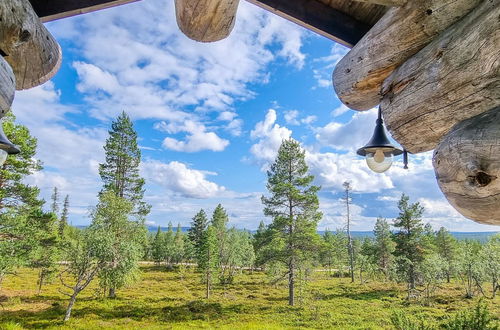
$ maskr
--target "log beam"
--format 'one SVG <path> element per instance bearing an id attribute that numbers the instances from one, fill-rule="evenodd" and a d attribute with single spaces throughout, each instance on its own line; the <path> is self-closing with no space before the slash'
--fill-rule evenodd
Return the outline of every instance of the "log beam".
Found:
<path id="1" fill-rule="evenodd" d="M 408 1 L 405 6 L 390 8 L 386 13 L 375 25 L 337 65 L 333 74 L 333 84 L 336 92 L 341 101 L 351 109 L 360 110 L 367 110 L 379 104 L 381 98 L 380 91 L 383 81 L 399 66 L 430 42 L 441 32 L 467 14 L 483 0 L 420 0 L 418 1 Z"/>
<path id="2" fill-rule="evenodd" d="M 189 38 L 201 42 L 212 42 L 221 40 L 227 37 L 234 27 L 239 0 L 175 0 L 175 7 L 177 23 L 181 31 Z"/>
<path id="3" fill-rule="evenodd" d="M 486 224 L 500 225 L 500 106 L 489 111 L 459 123 L 447 134 L 434 151 L 433 164 L 440 189 L 453 207 L 464 216 L 475 221 Z"/>
<path id="4" fill-rule="evenodd" d="M 431 43 L 397 69 L 384 83 L 382 91 L 383 97 L 381 105 L 386 125 L 393 137 L 409 151 L 415 153 L 434 149 L 441 139 L 456 123 L 479 114 L 500 105 L 500 20 L 500 7 L 497 0 L 486 0 L 463 19 L 450 27 Z"/>
<path id="5" fill-rule="evenodd" d="M 15 79 L 14 74 L 9 64 L 5 60 L 1 55 L 0 58 L 0 119 L 10 110 L 14 97 L 15 93 Z"/>
<path id="6" fill-rule="evenodd" d="M 27 89 L 41 84 L 47 81 L 56 73 L 60 66 L 62 58 L 60 46 L 40 21 L 30 4 L 28 0 L 2 0 L 0 3 L 0 53 L 10 65 L 12 67 L 16 80 L 16 90 Z"/>
<path id="7" fill-rule="evenodd" d="M 63 18 L 87 13 L 134 2 L 141 0 L 30 0 L 31 3 L 35 11 L 40 18 L 42 22 L 47 22 Z"/>
<path id="8" fill-rule="evenodd" d="M 353 0 L 357 2 L 362 2 L 387 6 L 398 7 L 402 6 L 406 4 L 407 0 Z"/>
<path id="9" fill-rule="evenodd" d="M 348 47 L 355 45 L 369 30 L 370 26 L 357 20 L 346 14 L 316 0 L 247 0 L 247 1 L 306 28 Z"/>

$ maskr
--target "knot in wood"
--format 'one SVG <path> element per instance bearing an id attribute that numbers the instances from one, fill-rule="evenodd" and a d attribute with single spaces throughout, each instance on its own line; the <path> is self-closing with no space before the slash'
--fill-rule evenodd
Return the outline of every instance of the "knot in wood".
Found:
<path id="1" fill-rule="evenodd" d="M 479 187 L 484 187 L 488 185 L 494 180 L 496 179 L 496 176 L 493 176 L 486 173 L 482 171 L 478 171 L 476 174 L 468 177 L 471 184 L 472 185 Z"/>

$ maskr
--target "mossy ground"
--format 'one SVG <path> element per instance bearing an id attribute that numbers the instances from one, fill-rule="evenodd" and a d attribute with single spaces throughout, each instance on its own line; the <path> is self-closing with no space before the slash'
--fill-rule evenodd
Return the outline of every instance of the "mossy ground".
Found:
<path id="1" fill-rule="evenodd" d="M 216 287 L 210 300 L 204 299 L 204 288 L 200 280 L 200 275 L 189 269 L 181 274 L 176 271 L 168 271 L 163 267 L 143 266 L 140 280 L 129 287 L 119 290 L 117 299 L 103 299 L 94 284 L 81 293 L 75 304 L 71 320 L 66 323 L 62 322 L 68 298 L 60 293 L 61 286 L 58 280 L 44 287 L 42 294 L 36 295 L 36 272 L 29 270 L 19 271 L 17 276 L 9 276 L 0 287 L 0 329 L 44 328 L 93 329 L 179 329 L 200 328 L 245 329 L 321 328 L 330 329 L 391 329 L 390 316 L 394 310 L 401 310 L 416 317 L 421 317 L 428 321 L 437 323 L 460 310 L 474 305 L 477 299 L 465 299 L 459 283 L 445 284 L 439 288 L 434 299 L 426 306 L 416 302 L 406 303 L 404 288 L 395 284 L 373 281 L 364 284 L 352 283 L 346 278 L 333 278 L 322 272 L 317 272 L 308 284 L 298 307 L 287 306 L 287 288 L 283 286 L 270 286 L 266 276 L 260 272 L 239 274 L 234 284 L 224 288 Z M 487 301 L 491 312 L 496 318 L 500 317 L 500 298 Z"/>

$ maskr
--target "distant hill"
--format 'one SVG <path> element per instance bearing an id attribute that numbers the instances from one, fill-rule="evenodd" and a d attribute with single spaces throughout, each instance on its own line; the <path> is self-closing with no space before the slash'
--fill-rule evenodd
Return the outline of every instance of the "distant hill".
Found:
<path id="1" fill-rule="evenodd" d="M 492 236 L 499 232 L 451 232 L 452 235 L 459 240 L 466 240 L 464 239 L 477 240 L 483 242 L 487 241 L 489 237 Z M 360 238 L 369 237 L 373 239 L 374 235 L 373 231 L 352 231 L 351 233 L 354 238 Z M 148 230 L 151 232 L 156 232 L 159 226 L 148 226 Z M 187 232 L 190 227 L 181 227 L 183 232 Z M 161 231 L 167 231 L 168 227 L 161 227 Z M 319 234 L 323 235 L 325 231 L 318 231 Z M 251 230 L 252 234 L 256 230 Z M 174 231 L 177 229 L 174 227 Z"/>

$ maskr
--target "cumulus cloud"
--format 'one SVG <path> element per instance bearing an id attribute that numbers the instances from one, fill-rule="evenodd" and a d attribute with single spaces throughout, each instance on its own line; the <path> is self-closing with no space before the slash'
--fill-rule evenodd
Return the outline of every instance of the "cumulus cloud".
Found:
<path id="1" fill-rule="evenodd" d="M 258 142 L 251 146 L 250 152 L 261 165 L 265 168 L 269 163 L 273 161 L 282 142 L 282 141 L 291 137 L 292 131 L 275 123 L 277 118 L 276 110 L 272 109 L 269 109 L 263 121 L 257 123 L 254 128 L 250 133 L 250 137 Z"/>
<path id="2" fill-rule="evenodd" d="M 147 179 L 166 188 L 172 192 L 180 194 L 185 197 L 192 198 L 206 198 L 213 197 L 217 194 L 225 190 L 225 188 L 214 183 L 206 179 L 206 175 L 215 175 L 217 174 L 188 168 L 184 163 L 174 161 L 167 163 L 163 163 L 159 161 L 149 160 L 141 164 L 142 172 Z"/>
<path id="3" fill-rule="evenodd" d="M 299 118 L 300 115 L 298 110 L 289 110 L 284 112 L 284 118 L 286 123 L 290 125 L 297 125 L 304 124 L 309 125 L 313 123 L 317 120 L 317 116 L 311 115 L 307 116 L 303 118 Z"/>

